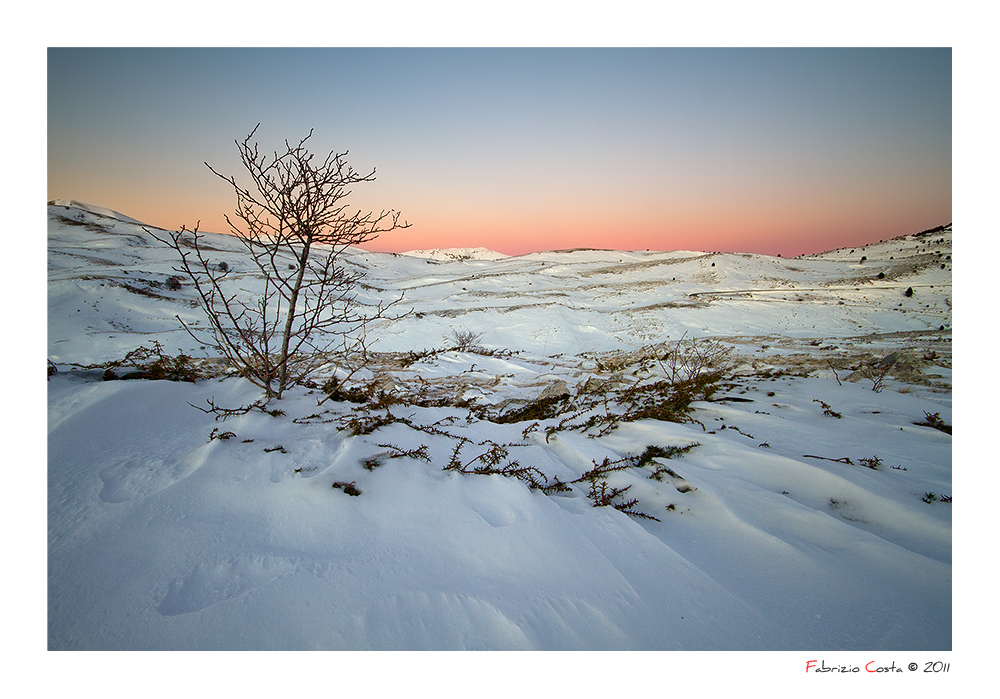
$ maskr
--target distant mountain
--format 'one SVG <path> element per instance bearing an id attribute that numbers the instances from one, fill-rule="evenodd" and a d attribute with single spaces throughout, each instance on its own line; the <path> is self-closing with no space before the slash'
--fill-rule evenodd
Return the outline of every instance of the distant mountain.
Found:
<path id="1" fill-rule="evenodd" d="M 498 260 L 505 259 L 509 256 L 482 247 L 416 250 L 400 253 L 404 255 L 443 261 L 482 260 Z"/>

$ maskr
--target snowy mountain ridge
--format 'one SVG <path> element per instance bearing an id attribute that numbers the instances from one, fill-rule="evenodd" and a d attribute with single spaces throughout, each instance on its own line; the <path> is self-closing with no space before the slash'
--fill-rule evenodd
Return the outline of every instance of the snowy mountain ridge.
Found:
<path id="1" fill-rule="evenodd" d="M 48 202 L 48 206 L 56 206 L 71 209 L 78 209 L 82 211 L 104 217 L 118 219 L 125 222 L 143 225 L 147 225 L 138 220 L 107 208 L 86 204 L 75 200 L 57 199 Z"/>
<path id="2" fill-rule="evenodd" d="M 509 256 L 481 247 L 463 247 L 457 248 L 413 250 L 399 254 L 416 257 L 447 261 L 476 260 L 494 260 L 503 259 Z"/>

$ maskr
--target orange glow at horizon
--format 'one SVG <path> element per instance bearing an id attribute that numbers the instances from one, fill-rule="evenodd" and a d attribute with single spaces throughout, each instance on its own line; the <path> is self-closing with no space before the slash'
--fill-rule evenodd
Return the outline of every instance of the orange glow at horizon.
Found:
<path id="1" fill-rule="evenodd" d="M 359 184 L 348 201 L 362 211 L 398 210 L 412 227 L 384 234 L 364 247 L 390 253 L 429 248 L 484 247 L 506 254 L 578 248 L 752 252 L 793 256 L 915 233 L 951 221 L 951 49 L 48 49 L 48 199 L 71 199 L 111 209 L 158 227 L 226 233 L 236 199 L 230 186 L 205 169 L 204 161 L 245 185 L 234 143 L 261 122 L 258 144 L 267 153 L 314 130 L 309 150 L 317 154 L 349 151 L 348 162 L 361 173 L 377 168 L 376 182 Z M 236 76 L 263 74 L 284 76 L 285 99 L 262 105 L 250 116 Z M 203 110 L 177 110 L 177 104 L 211 104 Z"/>
<path id="2" fill-rule="evenodd" d="M 688 210 L 611 213 L 572 216 L 555 210 L 520 212 L 508 211 L 503 219 L 498 215 L 477 217 L 470 211 L 434 215 L 431 211 L 420 211 L 415 218 L 402 209 L 402 219 L 410 221 L 411 227 L 385 233 L 361 247 L 369 251 L 392 252 L 437 248 L 483 247 L 508 255 L 581 248 L 666 251 L 685 250 L 700 252 L 749 252 L 789 257 L 841 247 L 855 247 L 951 222 L 928 209 L 905 212 L 882 211 L 875 205 L 860 217 L 856 210 L 844 211 L 817 209 L 815 213 L 792 206 L 767 213 L 722 203 L 713 210 L 699 211 Z M 233 216 L 231 199 L 214 194 L 187 201 L 183 213 L 165 195 L 135 206 L 125 199 L 120 203 L 86 199 L 86 193 L 74 199 L 112 209 L 156 227 L 174 230 L 199 225 L 201 232 L 231 233 L 224 215 Z"/>

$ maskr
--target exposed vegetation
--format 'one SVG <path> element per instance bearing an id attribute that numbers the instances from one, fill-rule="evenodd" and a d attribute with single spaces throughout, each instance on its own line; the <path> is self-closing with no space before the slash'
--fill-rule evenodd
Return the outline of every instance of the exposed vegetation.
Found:
<path id="1" fill-rule="evenodd" d="M 141 346 L 127 353 L 122 359 L 95 365 L 87 365 L 83 367 L 87 369 L 100 368 L 104 369 L 103 380 L 120 380 L 137 379 L 193 382 L 215 374 L 206 369 L 203 364 L 199 365 L 190 357 L 182 353 L 175 356 L 168 355 L 159 342 L 152 340 L 145 346 Z"/>
<path id="2" fill-rule="evenodd" d="M 351 496 L 360 496 L 363 492 L 356 486 L 356 482 L 352 481 L 353 482 L 334 482 L 331 486 L 335 489 L 339 489 Z"/>
<path id="3" fill-rule="evenodd" d="M 840 419 L 843 415 L 839 412 L 833 411 L 829 405 L 823 401 L 815 398 L 813 402 L 819 403 L 823 410 L 823 415 Z"/>
<path id="4" fill-rule="evenodd" d="M 940 413 L 931 413 L 925 411 L 925 420 L 914 422 L 915 425 L 932 427 L 950 435 L 952 434 L 952 426 L 948 424 L 940 417 Z"/>

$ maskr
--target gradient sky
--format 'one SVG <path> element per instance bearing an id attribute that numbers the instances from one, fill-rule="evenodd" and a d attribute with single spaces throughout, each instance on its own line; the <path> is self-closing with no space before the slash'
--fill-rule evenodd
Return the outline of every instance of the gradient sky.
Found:
<path id="1" fill-rule="evenodd" d="M 952 49 L 883 49 L 384 49 L 141 49 L 48 49 L 48 198 L 73 199 L 113 209 L 156 226 L 174 229 L 201 221 L 202 230 L 225 232 L 235 199 L 229 186 L 206 169 L 204 161 L 244 182 L 234 143 L 261 122 L 256 139 L 268 153 L 315 130 L 309 142 L 315 152 L 349 151 L 348 162 L 358 170 L 377 169 L 377 182 L 358 185 L 350 202 L 361 209 L 399 209 L 412 226 L 369 243 L 367 249 L 393 251 L 439 247 L 485 247 L 509 254 L 578 247 L 757 252 L 790 256 L 910 234 L 952 221 Z"/>

